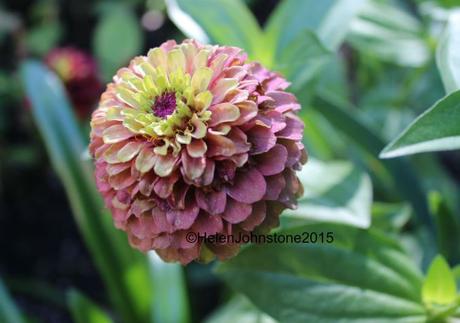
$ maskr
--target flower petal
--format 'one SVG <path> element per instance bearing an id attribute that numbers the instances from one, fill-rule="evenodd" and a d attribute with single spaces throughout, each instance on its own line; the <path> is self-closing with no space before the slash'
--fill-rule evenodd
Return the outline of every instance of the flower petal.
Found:
<path id="1" fill-rule="evenodd" d="M 123 148 L 118 151 L 117 155 L 118 159 L 122 162 L 126 162 L 131 160 L 139 153 L 140 149 L 144 146 L 144 142 L 128 142 Z"/>
<path id="2" fill-rule="evenodd" d="M 186 148 L 189 155 L 194 158 L 203 157 L 207 150 L 207 146 L 205 142 L 201 139 L 193 139 L 190 144 L 187 145 Z"/>
<path id="3" fill-rule="evenodd" d="M 111 126 L 107 128 L 103 131 L 103 137 L 104 143 L 108 144 L 113 143 L 117 143 L 125 140 L 134 136 L 134 133 L 133 133 L 121 124 L 117 124 Z"/>
<path id="4" fill-rule="evenodd" d="M 241 203 L 229 198 L 227 202 L 227 205 L 225 211 L 222 215 L 223 219 L 224 219 L 228 222 L 234 224 L 239 223 L 246 219 L 251 213 L 253 207 L 249 204 Z"/>
<path id="5" fill-rule="evenodd" d="M 182 168 L 184 175 L 188 177 L 190 180 L 194 180 L 202 175 L 205 169 L 206 165 L 206 158 L 204 157 L 193 158 L 188 155 L 187 150 L 183 150 L 182 153 L 182 159 L 181 157 L 182 164 Z"/>
<path id="6" fill-rule="evenodd" d="M 199 93 L 204 91 L 207 90 L 213 74 L 213 72 L 210 68 L 206 67 L 202 67 L 195 71 L 195 72 L 192 77 L 191 84 L 192 87 L 194 91 L 194 93 Z"/>
<path id="7" fill-rule="evenodd" d="M 140 171 L 141 173 L 145 173 L 152 169 L 157 159 L 157 155 L 155 155 L 152 147 L 144 147 L 139 154 L 136 159 L 135 165 L 136 169 Z"/>
<path id="8" fill-rule="evenodd" d="M 157 159 L 155 163 L 154 170 L 157 175 L 161 177 L 165 177 L 171 174 L 176 165 L 176 163 L 178 158 L 173 156 L 172 154 L 169 154 L 165 156 L 158 156 Z"/>
<path id="9" fill-rule="evenodd" d="M 219 124 L 226 122 L 230 122 L 234 121 L 238 119 L 240 115 L 240 111 L 237 106 L 230 103 L 221 103 L 210 107 L 209 109 L 212 113 L 210 121 L 208 122 L 208 126 L 212 127 Z"/>
<path id="10" fill-rule="evenodd" d="M 266 216 L 266 204 L 264 201 L 260 201 L 253 205 L 252 209 L 252 213 L 248 216 L 248 218 L 238 225 L 242 228 L 247 231 L 252 231 L 254 230 L 256 226 L 260 225 L 264 220 Z"/>
<path id="11" fill-rule="evenodd" d="M 226 197 L 226 193 L 223 191 L 213 191 L 206 193 L 199 189 L 195 189 L 195 196 L 197 203 L 200 208 L 213 215 L 217 214 L 221 214 L 225 210 L 227 198 Z"/>
<path id="12" fill-rule="evenodd" d="M 277 144 L 271 149 L 265 153 L 254 156 L 257 163 L 257 169 L 260 171 L 262 175 L 267 176 L 273 175 L 277 174 L 281 172 L 285 169 L 288 155 L 287 149 L 283 145 Z"/>
<path id="13" fill-rule="evenodd" d="M 276 137 L 273 133 L 270 128 L 265 127 L 256 125 L 247 132 L 248 140 L 252 145 L 251 150 L 251 154 L 258 154 L 266 152 L 276 145 Z"/>
<path id="14" fill-rule="evenodd" d="M 266 190 L 266 183 L 263 177 L 259 171 L 253 168 L 246 172 L 239 172 L 236 176 L 233 185 L 226 187 L 229 195 L 234 199 L 240 202 L 249 204 L 254 203 L 262 199 L 265 194 Z"/>

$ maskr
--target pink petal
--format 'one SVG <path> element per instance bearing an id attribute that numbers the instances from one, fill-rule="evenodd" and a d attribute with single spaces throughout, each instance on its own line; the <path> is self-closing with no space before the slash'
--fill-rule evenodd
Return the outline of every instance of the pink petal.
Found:
<path id="1" fill-rule="evenodd" d="M 285 187 L 286 186 L 286 182 L 283 174 L 277 174 L 277 175 L 265 177 L 265 178 L 267 185 L 267 189 L 264 198 L 266 200 L 277 200 L 280 194 Z"/>
<path id="2" fill-rule="evenodd" d="M 133 133 L 121 124 L 118 124 L 110 126 L 103 131 L 103 139 L 106 144 L 115 143 L 122 141 L 123 141 L 134 136 L 134 133 Z"/>
<path id="3" fill-rule="evenodd" d="M 152 230 L 153 235 L 154 234 L 167 233 L 172 233 L 174 230 L 173 226 L 169 223 L 167 218 L 166 217 L 166 213 L 157 207 L 152 208 L 152 217 L 154 222 L 154 226 Z"/>
<path id="4" fill-rule="evenodd" d="M 122 172 L 109 178 L 109 182 L 112 187 L 117 190 L 125 189 L 126 188 L 133 184 L 136 180 L 135 178 L 131 176 L 131 174 L 130 170 L 126 170 Z"/>
<path id="5" fill-rule="evenodd" d="M 291 116 L 286 116 L 286 127 L 281 131 L 277 133 L 277 137 L 280 138 L 288 139 L 293 140 L 301 140 L 303 136 L 304 125 L 302 121 L 296 116 L 294 115 L 289 115 Z"/>
<path id="6" fill-rule="evenodd" d="M 212 127 L 222 123 L 235 121 L 239 118 L 240 114 L 238 107 L 230 103 L 226 102 L 215 105 L 211 106 L 208 110 L 212 112 L 211 118 L 208 123 L 208 126 Z"/>
<path id="7" fill-rule="evenodd" d="M 219 156 L 230 156 L 235 154 L 236 149 L 235 145 L 232 140 L 226 137 L 220 135 L 216 135 L 209 133 L 206 138 L 208 149 L 206 154 L 208 157 Z"/>
<path id="8" fill-rule="evenodd" d="M 186 148 L 189 155 L 194 158 L 203 157 L 207 150 L 207 146 L 205 142 L 201 139 L 193 139 L 190 144 L 186 145 Z"/>
<path id="9" fill-rule="evenodd" d="M 266 93 L 267 95 L 274 99 L 277 111 L 283 113 L 293 110 L 294 111 L 300 110 L 300 106 L 297 101 L 294 95 L 290 93 L 282 91 L 274 91 Z"/>
<path id="10" fill-rule="evenodd" d="M 222 191 L 213 191 L 206 193 L 199 189 L 195 189 L 195 196 L 197 203 L 200 208 L 213 215 L 216 214 L 220 214 L 225 211 L 226 203 L 226 193 Z"/>
<path id="11" fill-rule="evenodd" d="M 257 168 L 261 173 L 262 175 L 267 176 L 278 174 L 284 170 L 287 159 L 288 154 L 287 149 L 282 145 L 278 144 L 268 151 L 268 152 L 255 156 L 255 159 L 257 163 Z"/>
<path id="12" fill-rule="evenodd" d="M 172 193 L 174 185 L 177 181 L 179 177 L 178 173 L 176 172 L 167 177 L 158 178 L 158 179 L 154 185 L 154 190 L 157 195 L 161 198 L 165 199 L 166 198 Z"/>
<path id="13" fill-rule="evenodd" d="M 225 211 L 222 215 L 223 219 L 224 219 L 228 222 L 234 224 L 239 223 L 244 220 L 250 215 L 252 210 L 252 206 L 249 204 L 241 203 L 229 198 L 227 202 L 227 205 Z"/>
<path id="14" fill-rule="evenodd" d="M 193 181 L 195 179 L 201 176 L 203 173 L 205 169 L 206 165 L 206 159 L 205 157 L 193 158 L 189 156 L 187 151 L 183 149 L 182 154 L 182 166 L 183 174 L 189 179 Z"/>
<path id="15" fill-rule="evenodd" d="M 266 204 L 263 200 L 253 205 L 252 212 L 246 220 L 239 224 L 239 226 L 243 229 L 247 231 L 253 231 L 255 227 L 261 224 L 264 220 L 266 216 Z"/>
<path id="16" fill-rule="evenodd" d="M 221 216 L 216 216 L 210 215 L 204 212 L 201 212 L 197 219 L 192 227 L 192 231 L 201 235 L 213 235 L 223 230 L 223 224 Z"/>
<path id="17" fill-rule="evenodd" d="M 227 191 L 230 196 L 236 200 L 240 202 L 251 204 L 256 202 L 262 199 L 265 194 L 266 190 L 266 183 L 263 177 L 259 171 L 253 168 L 246 172 L 240 172 L 236 175 L 235 180 L 232 186 L 227 186 Z"/>
<path id="18" fill-rule="evenodd" d="M 255 117 L 256 117 L 258 109 L 256 103 L 252 101 L 248 100 L 242 102 L 236 103 L 236 105 L 240 110 L 240 114 L 239 118 L 235 121 L 230 124 L 237 125 L 241 125 L 246 123 Z"/>
<path id="19" fill-rule="evenodd" d="M 259 154 L 267 151 L 271 149 L 276 143 L 277 138 L 273 133 L 270 128 L 259 126 L 255 126 L 249 130 L 247 134 L 248 136 L 248 141 L 252 144 L 251 153 L 254 154 Z"/>
<path id="20" fill-rule="evenodd" d="M 177 209 L 167 210 L 166 215 L 168 222 L 172 224 L 176 229 L 189 229 L 194 222 L 199 212 L 198 206 L 194 203 L 190 203 L 190 205 L 187 205 L 185 209 L 181 210 Z"/>

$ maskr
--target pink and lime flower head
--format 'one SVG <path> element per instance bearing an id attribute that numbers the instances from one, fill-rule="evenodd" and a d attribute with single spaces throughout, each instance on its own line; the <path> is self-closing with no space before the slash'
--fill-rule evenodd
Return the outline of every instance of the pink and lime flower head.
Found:
<path id="1" fill-rule="evenodd" d="M 55 48 L 47 54 L 45 58 L 45 62 L 49 68 L 53 70 L 62 81 L 66 89 L 70 99 L 74 106 L 77 114 L 81 118 L 88 118 L 96 105 L 103 90 L 103 86 L 100 80 L 97 68 L 95 61 L 92 57 L 81 50 L 69 47 Z"/>
<path id="2" fill-rule="evenodd" d="M 295 173 L 307 160 L 302 142 L 303 123 L 295 113 L 301 108 L 295 97 L 285 90 L 289 84 L 279 75 L 269 71 L 257 63 L 249 62 L 241 49 L 234 47 L 203 45 L 193 40 L 187 40 L 180 44 L 170 41 L 150 50 L 147 55 L 134 58 L 128 67 L 120 69 L 101 97 L 99 106 L 92 116 L 90 152 L 95 159 L 97 186 L 113 216 L 116 227 L 126 231 L 131 245 L 143 251 L 155 250 L 162 259 L 186 264 L 194 260 L 226 259 L 235 255 L 239 249 L 239 244 L 226 238 L 226 242 L 199 239 L 194 242 L 186 234 L 238 236 L 255 232 L 266 232 L 279 224 L 279 215 L 286 208 L 295 208 L 297 196 L 302 195 L 302 187 Z"/>

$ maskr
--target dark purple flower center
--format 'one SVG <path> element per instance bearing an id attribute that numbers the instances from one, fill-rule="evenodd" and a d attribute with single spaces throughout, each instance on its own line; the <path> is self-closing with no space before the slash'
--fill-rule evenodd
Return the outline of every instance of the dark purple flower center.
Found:
<path id="1" fill-rule="evenodd" d="M 163 119 L 174 113 L 174 112 L 176 108 L 176 96 L 174 92 L 166 92 L 161 95 L 157 96 L 153 105 L 152 106 L 153 113 L 158 117 Z"/>

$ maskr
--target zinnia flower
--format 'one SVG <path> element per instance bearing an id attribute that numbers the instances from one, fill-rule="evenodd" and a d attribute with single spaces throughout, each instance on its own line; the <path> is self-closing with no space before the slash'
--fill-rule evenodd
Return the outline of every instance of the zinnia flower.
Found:
<path id="1" fill-rule="evenodd" d="M 116 227 L 126 231 L 131 245 L 143 251 L 155 250 L 164 261 L 180 261 L 183 265 L 197 259 L 208 260 L 216 256 L 220 259 L 227 259 L 238 252 L 239 244 L 230 242 L 189 241 L 187 234 L 191 232 L 201 235 L 230 235 L 266 232 L 279 224 L 279 216 L 283 209 L 296 207 L 296 197 L 302 194 L 302 187 L 295 173 L 307 159 L 302 142 L 303 122 L 295 115 L 300 106 L 293 95 L 284 91 L 289 84 L 279 75 L 267 70 L 259 64 L 247 62 L 247 58 L 240 48 L 203 45 L 193 40 L 187 40 L 180 44 L 170 41 L 150 50 L 147 55 L 134 58 L 128 67 L 120 69 L 101 98 L 99 108 L 93 113 L 90 151 L 96 162 L 95 174 L 98 188 L 112 213 Z"/>
<path id="2" fill-rule="evenodd" d="M 49 68 L 53 70 L 63 82 L 71 101 L 75 108 L 77 115 L 83 119 L 88 117 L 94 109 L 103 90 L 103 86 L 99 78 L 96 63 L 92 57 L 80 50 L 68 46 L 63 48 L 56 48 L 49 52 L 45 58 L 45 62 Z"/>

